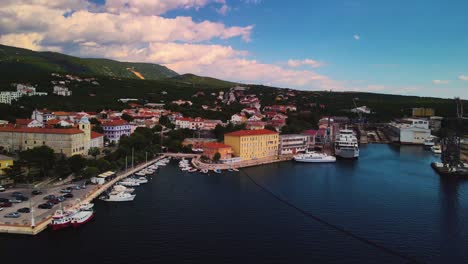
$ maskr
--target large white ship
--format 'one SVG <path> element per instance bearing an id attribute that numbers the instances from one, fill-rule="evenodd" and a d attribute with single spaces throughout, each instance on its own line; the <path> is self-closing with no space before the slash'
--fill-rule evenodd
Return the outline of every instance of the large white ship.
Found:
<path id="1" fill-rule="evenodd" d="M 335 155 L 338 157 L 349 159 L 354 159 L 359 157 L 359 148 L 357 139 L 353 131 L 354 130 L 346 129 L 342 129 L 336 137 L 335 142 Z"/>

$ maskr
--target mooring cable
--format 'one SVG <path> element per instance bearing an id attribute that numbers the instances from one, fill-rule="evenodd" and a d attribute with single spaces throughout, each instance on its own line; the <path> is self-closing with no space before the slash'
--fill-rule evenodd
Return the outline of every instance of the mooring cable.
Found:
<path id="1" fill-rule="evenodd" d="M 333 224 L 315 215 L 300 208 L 288 201 L 282 198 L 266 187 L 262 185 L 256 181 L 247 173 L 243 170 L 240 172 L 243 173 L 257 186 L 261 189 L 266 192 L 279 201 L 288 206 L 298 211 L 307 217 L 327 226 L 332 229 L 340 232 L 346 235 L 362 242 L 380 250 L 390 254 L 396 256 L 409 262 L 410 263 L 424 263 L 394 250 L 385 246 L 379 244 L 370 240 L 355 234 L 343 228 Z"/>

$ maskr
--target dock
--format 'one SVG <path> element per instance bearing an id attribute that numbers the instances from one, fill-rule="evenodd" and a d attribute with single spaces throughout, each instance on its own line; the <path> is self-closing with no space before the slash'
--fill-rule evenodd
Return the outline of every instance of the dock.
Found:
<path id="1" fill-rule="evenodd" d="M 73 204 L 66 204 L 69 206 L 64 206 L 65 210 L 73 208 L 78 207 L 80 203 L 90 202 L 101 195 L 105 191 L 112 187 L 116 183 L 121 180 L 128 177 L 134 173 L 144 168 L 149 164 L 156 162 L 166 157 L 167 156 L 163 155 L 150 161 L 147 163 L 140 164 L 133 168 L 126 171 L 117 172 L 116 177 L 102 185 L 98 185 L 96 186 L 92 185 L 88 185 L 94 187 L 80 199 L 75 199 Z M 29 235 L 36 235 L 46 229 L 50 223 L 52 218 L 53 213 L 39 219 L 34 219 L 37 221 L 33 226 L 30 222 L 26 224 L 0 224 L 0 233 L 20 234 Z M 38 209 L 34 208 L 34 212 Z M 53 211 L 57 210 L 55 207 Z"/>

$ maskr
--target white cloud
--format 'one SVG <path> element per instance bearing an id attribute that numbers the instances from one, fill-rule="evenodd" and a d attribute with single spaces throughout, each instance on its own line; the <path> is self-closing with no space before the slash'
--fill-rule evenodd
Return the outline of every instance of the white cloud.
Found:
<path id="1" fill-rule="evenodd" d="M 198 9 L 207 5 L 211 3 L 216 3 L 223 4 L 226 2 L 223 0 L 106 0 L 105 7 L 108 12 L 115 13 L 132 13 L 142 15 L 160 15 L 165 13 L 168 11 L 176 9 Z"/>
<path id="2" fill-rule="evenodd" d="M 228 5 L 224 4 L 218 9 L 215 10 L 220 14 L 224 15 L 228 14 L 227 13 L 230 9 L 230 7 Z"/>
<path id="3" fill-rule="evenodd" d="M 361 36 L 360 38 L 360 35 L 355 34 L 354 36 L 353 34 L 353 38 L 356 40 L 360 40 Z"/>
<path id="4" fill-rule="evenodd" d="M 433 80 L 432 83 L 438 85 L 447 84 L 451 82 L 448 80 Z"/>
<path id="5" fill-rule="evenodd" d="M 298 67 L 306 65 L 311 67 L 313 68 L 317 68 L 322 66 L 324 65 L 320 62 L 315 60 L 310 59 L 298 60 L 289 59 L 287 63 L 289 67 Z"/>
<path id="6" fill-rule="evenodd" d="M 464 74 L 458 76 L 459 81 L 460 80 L 464 81 L 468 81 L 468 75 L 462 75 Z"/>

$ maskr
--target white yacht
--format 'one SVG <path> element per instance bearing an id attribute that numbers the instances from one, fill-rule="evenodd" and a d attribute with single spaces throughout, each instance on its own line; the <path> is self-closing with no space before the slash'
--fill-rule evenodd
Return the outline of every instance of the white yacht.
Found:
<path id="1" fill-rule="evenodd" d="M 293 159 L 297 162 L 317 163 L 323 163 L 336 162 L 336 158 L 333 156 L 328 155 L 324 153 L 312 152 L 307 152 L 307 153 L 295 155 Z"/>
<path id="2" fill-rule="evenodd" d="M 140 185 L 141 184 L 133 180 L 129 179 L 125 179 L 125 180 L 119 182 L 118 184 L 126 187 L 135 187 Z"/>
<path id="3" fill-rule="evenodd" d="M 122 185 L 115 185 L 113 188 L 114 191 L 121 192 L 133 193 L 135 189 L 133 188 L 129 188 Z"/>
<path id="4" fill-rule="evenodd" d="M 354 130 L 346 129 L 342 129 L 336 137 L 335 142 L 335 155 L 342 158 L 352 159 L 360 157 L 359 156 L 359 148 L 357 139 L 353 131 Z"/>
<path id="5" fill-rule="evenodd" d="M 442 149 L 441 149 L 440 145 L 435 145 L 431 147 L 431 149 L 432 153 L 436 154 L 440 154 L 442 153 Z"/>
<path id="6" fill-rule="evenodd" d="M 431 135 L 432 136 L 430 136 L 424 140 L 424 147 L 429 148 L 433 148 L 431 147 L 435 146 L 436 137 Z"/>
<path id="7" fill-rule="evenodd" d="M 125 192 L 119 192 L 113 191 L 107 195 L 108 196 L 103 199 L 105 201 L 119 202 L 126 201 L 133 201 L 136 195 Z"/>

